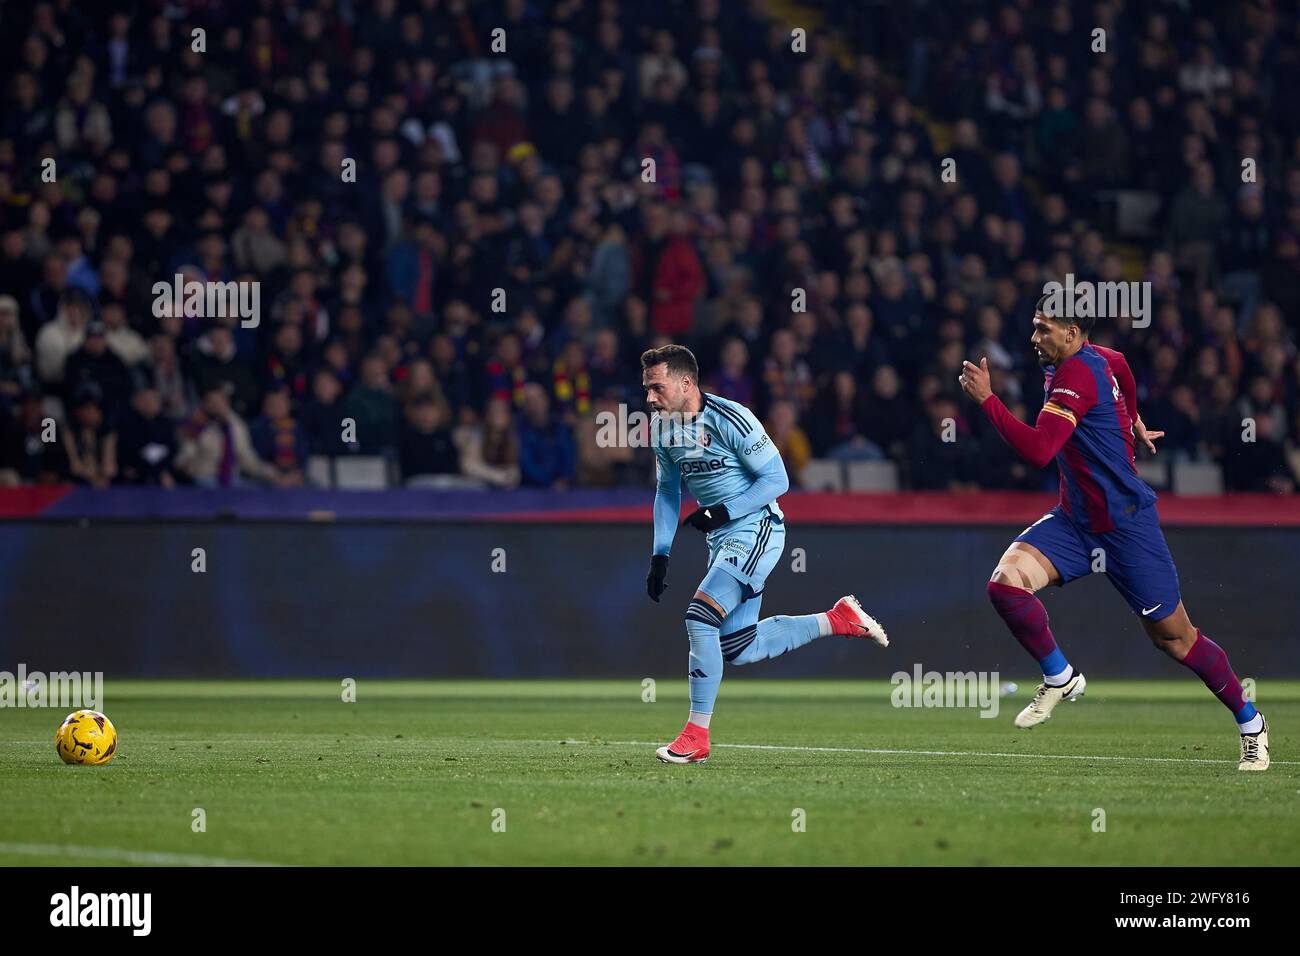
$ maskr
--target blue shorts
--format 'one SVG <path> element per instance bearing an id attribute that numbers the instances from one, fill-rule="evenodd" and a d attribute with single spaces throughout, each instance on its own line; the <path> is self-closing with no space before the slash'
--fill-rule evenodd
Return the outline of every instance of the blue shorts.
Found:
<path id="1" fill-rule="evenodd" d="M 1022 532 L 1016 539 L 1034 546 L 1050 560 L 1067 583 L 1099 570 L 1103 572 L 1137 615 L 1154 622 L 1171 614 L 1181 601 L 1178 575 L 1160 526 L 1156 507 L 1152 505 L 1138 511 L 1126 524 L 1109 532 L 1091 533 L 1080 528 L 1057 507 Z"/>
<path id="2" fill-rule="evenodd" d="M 709 535 L 708 542 L 709 552 L 708 563 L 710 570 L 721 569 L 741 583 L 746 601 L 762 593 L 766 580 L 784 551 L 785 527 L 782 519 L 764 509 L 752 515 L 739 526 L 719 530 Z"/>

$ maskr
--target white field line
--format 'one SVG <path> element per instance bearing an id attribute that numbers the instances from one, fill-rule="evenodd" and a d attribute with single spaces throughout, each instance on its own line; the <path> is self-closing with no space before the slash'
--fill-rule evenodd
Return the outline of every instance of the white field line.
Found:
<path id="1" fill-rule="evenodd" d="M 117 848 L 84 846 L 63 844 L 9 843 L 0 842 L 0 855 L 10 854 L 28 856 L 55 857 L 74 857 L 120 863 L 161 866 L 259 867 L 276 866 L 281 864 L 198 855 L 162 852 L 129 850 Z"/>
<path id="2" fill-rule="evenodd" d="M 788 745 L 750 744 L 722 744 L 710 744 L 716 748 L 822 753 L 851 753 L 855 754 L 954 757 L 982 757 L 1090 761 L 1183 763 L 1196 764 L 1236 764 L 1235 760 L 1204 758 L 1123 756 L 1119 755 L 1074 755 L 965 751 L 940 751 L 864 748 L 823 747 Z M 612 741 L 567 739 L 563 743 L 572 745 L 585 744 L 596 746 L 603 745 L 658 747 L 663 742 L 635 741 Z M 1288 765 L 1300 765 L 1300 761 L 1271 760 L 1271 764 Z M 550 743 L 551 741 L 534 740 L 518 742 L 537 743 Z"/>

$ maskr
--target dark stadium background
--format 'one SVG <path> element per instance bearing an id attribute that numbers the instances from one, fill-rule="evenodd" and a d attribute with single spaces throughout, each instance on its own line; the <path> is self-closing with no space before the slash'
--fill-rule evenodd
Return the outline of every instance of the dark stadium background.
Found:
<path id="1" fill-rule="evenodd" d="M 0 661 L 138 675 L 676 675 L 684 648 L 680 615 L 704 556 L 700 541 L 679 539 L 665 606 L 643 598 L 651 488 L 649 452 L 597 448 L 594 415 L 624 402 L 640 409 L 639 352 L 672 339 L 697 349 L 705 388 L 753 406 L 778 442 L 792 477 L 790 546 L 808 549 L 807 573 L 779 566 L 764 610 L 806 612 L 853 590 L 925 666 L 1015 669 L 1025 663 L 984 601 L 983 583 L 1008 539 L 1049 507 L 1056 477 L 1021 465 L 956 386 L 961 359 L 989 356 L 996 390 L 1024 420 L 1041 405 L 1041 377 L 1027 344 L 1032 306 L 1049 278 L 1150 280 L 1156 296 L 1150 328 L 1104 318 L 1092 338 L 1123 350 L 1135 372 L 1143 418 L 1169 435 L 1138 465 L 1169 507 L 1170 538 L 1193 619 L 1229 644 L 1242 674 L 1300 675 L 1294 628 L 1300 555 L 1300 111 L 1300 24 L 1294 3 L 465 2 L 461 0 L 0 3 L 0 487 Z M 1094 579 L 1048 597 L 1063 640 L 1096 648 L 1098 674 L 1169 674 L 1106 583 Z M 261 325 L 154 316 L 152 286 L 180 272 L 198 280 L 261 282 Z M 786 675 L 863 673 L 859 658 L 829 643 L 772 669 Z M 223 409 L 233 436 L 249 436 L 241 468 L 197 448 L 224 450 Z M 904 504 L 929 515 L 924 526 L 891 518 Z M 357 445 L 340 441 L 342 418 L 357 420 Z M 807 29 L 807 53 L 790 51 L 793 27 Z M 39 441 L 44 418 L 57 421 L 58 442 Z M 208 572 L 190 571 L 195 547 L 207 549 Z M 792 290 L 807 291 L 807 313 L 791 313 Z M 505 548 L 508 571 L 490 571 L 494 548 Z M 640 182 L 643 159 L 655 159 L 656 182 Z M 342 160 L 356 160 L 356 182 L 341 181 Z M 956 160 L 957 182 L 938 176 L 946 158 Z"/>

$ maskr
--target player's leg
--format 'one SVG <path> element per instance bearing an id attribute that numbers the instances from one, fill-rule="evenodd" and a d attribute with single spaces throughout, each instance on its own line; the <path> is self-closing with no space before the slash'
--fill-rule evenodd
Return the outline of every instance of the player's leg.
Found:
<path id="1" fill-rule="evenodd" d="M 709 727 L 722 676 L 723 658 L 720 641 L 720 632 L 723 622 L 741 601 L 743 589 L 735 578 L 716 567 L 711 568 L 692 599 L 686 614 L 686 627 L 689 641 L 688 678 L 690 693 L 690 711 L 685 727 L 673 742 L 657 749 L 656 754 L 661 761 L 673 763 L 693 763 L 707 760 L 709 752 Z"/>
<path id="2" fill-rule="evenodd" d="M 1245 696 L 1240 681 L 1234 672 L 1223 649 L 1193 625 L 1180 601 L 1171 615 L 1156 621 L 1143 618 L 1143 627 L 1155 645 L 1167 654 L 1193 671 L 1234 716 L 1240 737 L 1240 754 L 1239 769 L 1248 771 L 1269 769 L 1269 727 L 1265 718 Z"/>
<path id="3" fill-rule="evenodd" d="M 766 538 L 767 546 L 757 559 L 730 570 L 735 575 L 742 575 L 742 602 L 723 623 L 721 642 L 725 662 L 742 665 L 775 658 L 826 636 L 868 637 L 882 646 L 888 646 L 888 638 L 883 628 L 865 612 L 854 597 L 843 597 L 830 611 L 803 615 L 777 615 L 760 620 L 761 597 L 768 576 L 784 552 L 785 530 L 782 524 L 772 523 Z"/>
<path id="4" fill-rule="evenodd" d="M 766 517 L 760 530 L 759 549 L 748 560 L 737 565 L 727 565 L 724 569 L 739 581 L 742 592 L 742 602 L 724 622 L 721 640 L 724 659 L 727 663 L 748 664 L 782 655 L 829 633 L 831 629 L 825 615 L 777 616 L 759 620 L 766 579 L 784 552 L 785 526 Z"/>
<path id="5" fill-rule="evenodd" d="M 690 644 L 689 675 L 692 705 L 688 723 L 707 730 L 723 669 L 721 630 L 724 620 L 756 590 L 750 587 L 754 570 L 767 555 L 771 558 L 765 565 L 768 570 L 779 555 L 784 533 L 780 523 L 764 512 L 709 543 L 709 571 L 696 593 L 688 610 L 686 623 Z M 776 554 L 772 557 L 774 536 L 777 540 Z M 740 638 L 732 634 L 729 645 Z M 761 578 L 756 585 L 761 593 Z"/>
<path id="6" fill-rule="evenodd" d="M 993 572 L 986 588 L 990 601 L 1013 635 L 1039 665 L 1043 678 L 1032 701 L 1016 718 L 1015 724 L 1024 729 L 1047 721 L 1058 702 L 1080 698 L 1086 689 L 1086 679 L 1070 665 L 1051 632 L 1048 613 L 1035 592 L 1050 584 L 1061 585 L 1089 571 L 1088 551 L 1077 530 L 1058 509 L 1051 512 L 1022 532 L 1003 554 Z"/>
<path id="7" fill-rule="evenodd" d="M 1107 547 L 1107 576 L 1139 618 L 1153 645 L 1194 672 L 1234 716 L 1241 739 L 1240 770 L 1263 770 L 1269 767 L 1268 724 L 1251 701 L 1247 699 L 1223 649 L 1191 623 L 1181 598 L 1178 575 L 1160 526 L 1154 506 L 1141 512 L 1130 525 L 1099 536 Z"/>

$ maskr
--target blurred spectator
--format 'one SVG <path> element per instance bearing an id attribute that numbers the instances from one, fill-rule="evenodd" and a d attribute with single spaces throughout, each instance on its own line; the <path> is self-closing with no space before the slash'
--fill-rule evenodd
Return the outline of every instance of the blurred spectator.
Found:
<path id="1" fill-rule="evenodd" d="M 269 484 L 277 481 L 279 474 L 275 466 L 261 459 L 252 446 L 247 426 L 242 419 L 232 408 L 225 387 L 217 384 L 204 393 L 200 406 L 192 418 L 179 429 L 179 447 L 175 465 L 200 486 L 225 488 L 246 484 L 246 478 Z"/>
<path id="2" fill-rule="evenodd" d="M 602 400 L 595 403 L 594 415 L 579 417 L 575 426 L 577 451 L 577 478 L 582 485 L 602 487 L 634 483 L 639 479 L 635 450 L 629 442 L 608 442 L 602 440 L 602 432 L 609 432 L 601 427 L 602 421 L 618 419 L 618 403 L 611 400 Z"/>
<path id="3" fill-rule="evenodd" d="M 741 338 L 730 338 L 723 344 L 717 370 L 706 379 L 706 391 L 753 408 L 756 396 L 753 380 L 748 371 L 749 361 L 749 349 Z"/>
<path id="4" fill-rule="evenodd" d="M 528 487 L 562 490 L 569 487 L 576 475 L 576 451 L 573 433 L 570 426 L 552 416 L 549 399 L 544 389 L 535 382 L 524 386 L 519 433 L 521 484 Z"/>
<path id="5" fill-rule="evenodd" d="M 121 359 L 109 349 L 107 326 L 96 319 L 86 326 L 83 344 L 65 363 L 65 387 L 69 394 L 76 394 L 83 386 L 94 385 L 102 404 L 101 412 L 111 421 L 125 409 L 131 392 L 132 384 L 129 371 Z"/>
<path id="6" fill-rule="evenodd" d="M 368 455 L 381 454 L 396 449 L 400 408 L 394 396 L 384 359 L 374 353 L 361 362 L 361 380 L 348 397 L 346 407 L 349 416 L 355 420 L 357 441 L 361 452 Z"/>
<path id="7" fill-rule="evenodd" d="M 192 379 L 197 393 L 205 396 L 224 385 L 233 413 L 241 417 L 256 409 L 258 402 L 259 390 L 253 370 L 246 361 L 239 357 L 233 333 L 229 327 L 218 324 L 212 326 L 192 344 L 189 354 L 189 375 Z"/>
<path id="8" fill-rule="evenodd" d="M 27 344 L 19 318 L 18 301 L 11 295 L 0 295 L 0 410 L 9 411 L 23 394 L 35 386 L 31 370 L 32 354 Z"/>
<path id="9" fill-rule="evenodd" d="M 882 449 L 865 435 L 866 399 L 859 392 L 858 380 L 850 370 L 839 370 L 823 389 L 814 406 L 811 417 L 814 427 L 811 439 L 816 457 L 843 460 L 880 459 L 885 457 Z"/>
<path id="10" fill-rule="evenodd" d="M 81 346 L 85 336 L 85 330 L 92 317 L 91 304 L 83 292 L 71 291 L 63 295 L 53 320 L 42 325 L 35 341 L 37 368 L 41 382 L 48 387 L 57 389 L 64 384 L 65 368 L 67 361 Z"/>
<path id="11" fill-rule="evenodd" d="M 118 437 L 119 480 L 126 483 L 155 485 L 170 488 L 175 486 L 175 479 L 172 471 L 176 449 L 175 422 L 163 415 L 160 392 L 149 384 L 135 391 L 130 407 L 123 416 Z"/>
<path id="12" fill-rule="evenodd" d="M 107 487 L 117 475 L 117 435 L 107 422 L 97 390 L 92 383 L 80 388 L 72 399 L 72 421 L 68 430 L 67 456 L 69 473 L 74 481 L 100 488 Z"/>
<path id="13" fill-rule="evenodd" d="M 303 407 L 302 422 L 309 453 L 336 456 L 346 454 L 353 449 L 344 439 L 344 423 L 347 413 L 342 397 L 343 391 L 342 386 L 334 372 L 328 368 L 320 368 L 313 376 L 312 395 Z"/>
<path id="14" fill-rule="evenodd" d="M 106 302 L 101 307 L 101 320 L 104 326 L 106 342 L 109 349 L 127 368 L 132 369 L 146 361 L 150 355 L 150 348 L 142 336 L 128 325 L 125 307 L 119 302 Z"/>
<path id="15" fill-rule="evenodd" d="M 663 203 L 651 203 L 645 210 L 644 235 L 634 251 L 633 266 L 639 291 L 650 304 L 650 326 L 656 334 L 682 338 L 693 329 L 696 303 L 704 288 L 703 270 L 688 235 L 689 222 L 684 215 L 676 215 Z"/>
<path id="16" fill-rule="evenodd" d="M 801 483 L 801 477 L 803 470 L 812 458 L 812 447 L 807 437 L 799 426 L 797 410 L 793 402 L 786 400 L 778 400 L 771 405 L 765 428 L 781 455 L 792 485 L 797 488 Z"/>
<path id="17" fill-rule="evenodd" d="M 57 440 L 60 426 L 44 412 L 40 396 L 34 392 L 24 395 L 17 411 L 17 418 L 5 418 L 0 431 L 0 485 L 7 486 L 22 484 L 49 484 L 69 480 L 68 443 Z"/>
<path id="18" fill-rule="evenodd" d="M 291 414 L 290 395 L 287 390 L 267 392 L 263 400 L 263 414 L 250 425 L 250 438 L 255 452 L 262 460 L 271 464 L 278 473 L 277 483 L 285 486 L 302 485 L 308 450 L 307 438 L 301 425 Z"/>
<path id="19" fill-rule="evenodd" d="M 912 437 L 911 460 L 913 471 L 910 477 L 912 487 L 923 490 L 961 491 L 974 488 L 978 479 L 977 452 L 967 430 L 958 425 L 959 407 L 954 399 L 946 395 L 937 395 L 928 405 L 926 419 L 917 425 Z"/>
<path id="20" fill-rule="evenodd" d="M 514 488 L 521 481 L 519 436 L 513 418 L 513 412 L 509 403 L 499 398 L 488 401 L 482 425 L 469 423 L 458 427 L 455 434 L 462 472 L 468 477 L 479 480 L 493 488 Z"/>
<path id="21" fill-rule="evenodd" d="M 436 401 L 431 395 L 425 394 L 417 398 L 408 406 L 400 437 L 399 461 L 403 480 L 422 475 L 452 475 L 460 472 L 459 454 L 447 423 L 445 406 Z"/>

